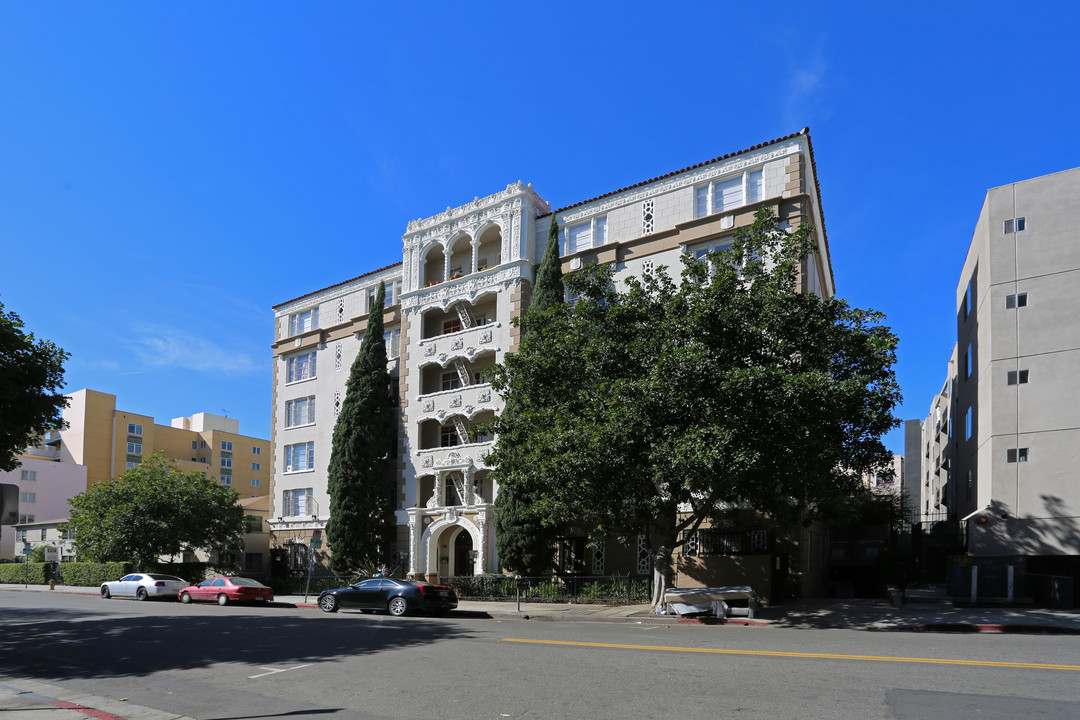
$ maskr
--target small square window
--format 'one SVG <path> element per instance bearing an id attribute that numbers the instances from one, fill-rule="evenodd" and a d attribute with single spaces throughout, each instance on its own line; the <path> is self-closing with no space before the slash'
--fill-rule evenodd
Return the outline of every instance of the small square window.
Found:
<path id="1" fill-rule="evenodd" d="M 1019 217 L 1015 219 L 1015 231 L 1018 232 L 1024 231 L 1026 228 L 1026 217 Z"/>
<path id="2" fill-rule="evenodd" d="M 1026 370 L 1012 371 L 1007 371 L 1007 385 L 1025 384 L 1028 383 L 1029 371 L 1025 369 Z"/>
<path id="3" fill-rule="evenodd" d="M 1003 234 L 1011 234 L 1011 233 L 1024 231 L 1026 227 L 1026 217 L 1015 217 L 1017 218 L 1006 219 L 1003 224 Z"/>
<path id="4" fill-rule="evenodd" d="M 1011 448 L 1007 450 L 1007 463 L 1028 462 L 1028 448 Z"/>
<path id="5" fill-rule="evenodd" d="M 143 428 L 141 424 L 128 423 L 127 430 L 128 434 L 143 436 Z"/>
<path id="6" fill-rule="evenodd" d="M 261 455 L 261 447 L 253 446 L 252 449 L 252 454 L 255 455 Z"/>
<path id="7" fill-rule="evenodd" d="M 1021 307 L 1026 307 L 1028 303 L 1028 293 L 1019 293 L 1006 296 L 1006 309 L 1013 309 Z"/>

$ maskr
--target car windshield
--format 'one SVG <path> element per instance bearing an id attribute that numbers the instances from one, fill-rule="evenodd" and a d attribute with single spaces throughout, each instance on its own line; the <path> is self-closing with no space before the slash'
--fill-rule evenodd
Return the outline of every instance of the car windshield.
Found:
<path id="1" fill-rule="evenodd" d="M 236 577 L 238 578 L 231 578 L 230 580 L 233 585 L 242 586 L 251 586 L 260 587 L 263 585 L 255 580 L 248 578 Z"/>

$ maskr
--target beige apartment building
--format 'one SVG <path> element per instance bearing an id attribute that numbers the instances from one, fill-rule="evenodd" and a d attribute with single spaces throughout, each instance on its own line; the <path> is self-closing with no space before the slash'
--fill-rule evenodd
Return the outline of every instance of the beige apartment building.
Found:
<path id="1" fill-rule="evenodd" d="M 62 414 L 69 427 L 45 440 L 44 449 L 53 451 L 60 462 L 86 465 L 86 481 L 88 485 L 115 477 L 158 451 L 175 461 L 183 472 L 201 471 L 234 488 L 242 498 L 266 496 L 270 488 L 270 441 L 239 434 L 239 420 L 206 413 L 172 419 L 170 426 L 156 424 L 153 417 L 116 409 L 116 395 L 87 389 L 69 395 L 70 404 Z"/>
<path id="2" fill-rule="evenodd" d="M 552 217 L 558 220 L 564 274 L 593 262 L 614 264 L 617 282 L 663 265 L 677 274 L 687 253 L 698 257 L 729 242 L 734 231 L 751 223 L 756 210 L 771 207 L 789 227 L 808 222 L 816 228 L 817 252 L 805 260 L 801 282 L 805 291 L 832 296 L 833 279 L 809 134 L 805 130 L 554 210 L 531 185 L 516 182 L 495 193 L 408 223 L 401 240 L 403 261 L 275 305 L 273 413 L 272 545 L 295 568 L 305 568 L 310 537 L 328 520 L 327 468 L 333 431 L 348 376 L 371 312 L 382 312 L 391 374 L 398 406 L 396 548 L 400 572 L 429 579 L 500 571 L 491 516 L 497 488 L 485 459 L 495 439 L 469 433 L 501 410 L 504 403 L 487 382 L 485 370 L 515 348 L 519 338 L 512 321 L 526 311 Z M 650 571 L 650 560 L 643 536 L 625 546 L 610 542 L 589 548 L 584 534 L 560 542 L 559 568 L 594 574 Z M 729 542 L 698 542 L 701 553 L 733 547 Z M 387 286 L 385 307 L 372 307 L 379 282 Z M 746 543 L 745 552 L 770 553 L 771 546 Z M 718 536 L 731 529 L 702 529 Z M 799 553 L 796 539 L 787 552 Z"/>
<path id="3" fill-rule="evenodd" d="M 1063 574 L 1080 574 L 1080 485 L 1075 477 L 1080 455 L 1080 315 L 1076 311 L 1076 288 L 1080 286 L 1080 229 L 1074 216 L 1080 207 L 1080 167 L 991 189 L 986 194 L 956 291 L 957 340 L 944 389 L 935 399 L 929 416 L 921 425 L 919 437 L 920 508 L 925 512 L 939 510 L 964 527 L 969 554 L 1031 557 Z M 907 453 L 914 447 L 915 427 L 908 425 Z"/>

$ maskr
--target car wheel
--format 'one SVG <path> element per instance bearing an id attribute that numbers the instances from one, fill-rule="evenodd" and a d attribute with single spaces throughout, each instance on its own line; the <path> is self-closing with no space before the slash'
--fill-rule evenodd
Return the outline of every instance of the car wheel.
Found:
<path id="1" fill-rule="evenodd" d="M 100 591 L 102 599 L 111 599 L 111 594 L 107 586 L 102 586 Z"/>
<path id="2" fill-rule="evenodd" d="M 217 596 L 217 602 L 220 606 L 224 606 L 229 603 L 229 599 L 226 594 L 222 593 Z"/>
<path id="3" fill-rule="evenodd" d="M 145 588 L 141 587 L 137 589 L 136 595 L 136 599 L 140 601 L 144 601 L 148 598 L 148 594 Z"/>
<path id="4" fill-rule="evenodd" d="M 185 604 L 189 604 L 191 601 L 191 597 L 189 593 L 183 592 L 180 596 L 180 601 Z"/>
<path id="5" fill-rule="evenodd" d="M 318 604 L 321 610 L 330 613 L 337 612 L 339 608 L 336 597 L 332 595 L 324 595 L 318 599 Z"/>
<path id="6" fill-rule="evenodd" d="M 387 607 L 388 612 L 392 615 L 397 616 L 402 616 L 407 612 L 408 608 L 406 599 L 402 597 L 395 597 L 390 600 Z"/>

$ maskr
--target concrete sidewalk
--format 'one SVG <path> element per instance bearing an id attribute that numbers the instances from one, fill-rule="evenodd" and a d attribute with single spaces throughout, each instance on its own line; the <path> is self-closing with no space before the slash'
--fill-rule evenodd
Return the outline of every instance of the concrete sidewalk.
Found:
<path id="1" fill-rule="evenodd" d="M 841 599 L 808 599 L 757 609 L 754 618 L 731 618 L 721 621 L 713 617 L 684 617 L 653 614 L 648 604 L 630 605 L 529 603 L 502 602 L 462 600 L 454 614 L 458 617 L 491 619 L 501 621 L 617 622 L 647 624 L 689 624 L 783 628 L 846 629 L 872 631 L 973 632 L 1080 634 L 1080 609 L 1060 610 L 1024 607 L 955 607 L 939 589 L 910 592 L 909 600 L 898 608 L 883 600 Z M 59 586 L 53 591 L 46 586 L 0 585 L 0 591 L 56 592 L 97 596 L 97 588 Z M 317 610 L 317 595 L 277 596 L 274 605 Z"/>
<path id="2" fill-rule="evenodd" d="M 10 677 L 0 674 L 0 712 L 17 712 L 19 720 L 87 720 L 92 717 L 101 720 L 192 720 L 185 717 L 130 703 L 126 701 L 70 692 L 60 687 L 21 677 Z"/>

